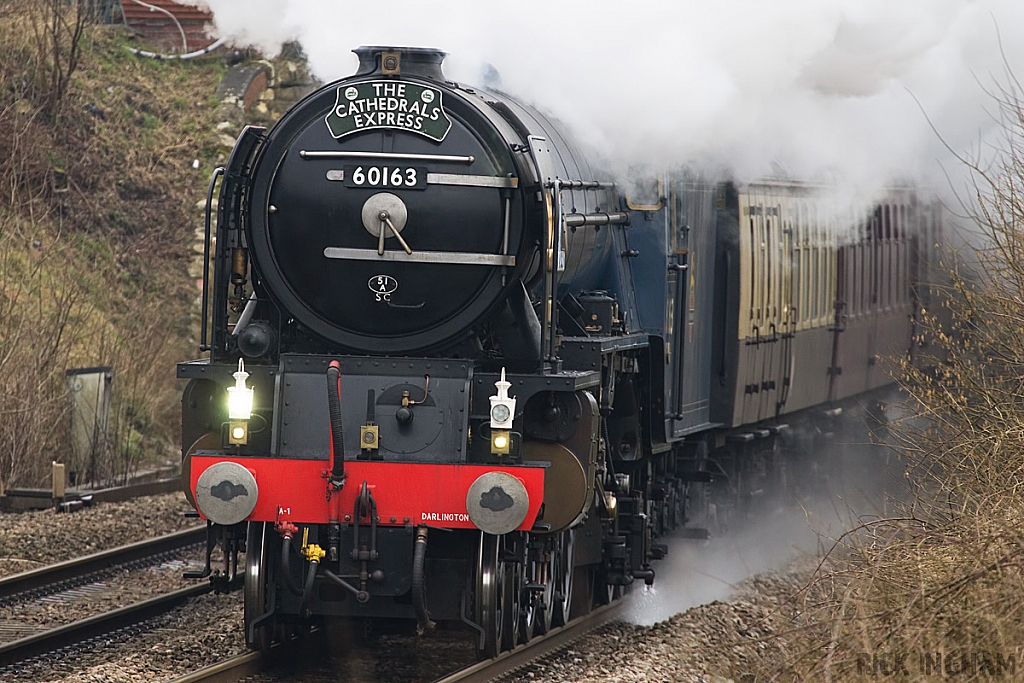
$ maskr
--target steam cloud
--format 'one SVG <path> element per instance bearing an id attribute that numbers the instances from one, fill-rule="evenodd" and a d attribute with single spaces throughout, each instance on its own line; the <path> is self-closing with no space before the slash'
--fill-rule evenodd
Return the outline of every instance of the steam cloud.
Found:
<path id="1" fill-rule="evenodd" d="M 450 52 L 445 68 L 449 78 L 480 85 L 490 64 L 501 74 L 503 89 L 551 111 L 619 167 L 697 165 L 727 170 L 741 180 L 783 173 L 794 177 L 830 179 L 857 187 L 872 187 L 894 180 L 911 178 L 945 184 L 938 161 L 955 172 L 957 165 L 927 122 L 927 117 L 954 150 L 984 150 L 998 133 L 988 89 L 1006 80 L 1006 66 L 1024 72 L 1024 43 L 1013 35 L 1024 22 L 1024 4 L 1017 0 L 826 0 L 678 2 L 674 0 L 521 1 L 514 6 L 465 0 L 393 0 L 386 5 L 322 0 L 204 0 L 213 11 L 218 33 L 273 54 L 285 40 L 301 41 L 315 74 L 326 82 L 352 74 L 357 62 L 349 50 L 362 44 L 436 46 Z"/>

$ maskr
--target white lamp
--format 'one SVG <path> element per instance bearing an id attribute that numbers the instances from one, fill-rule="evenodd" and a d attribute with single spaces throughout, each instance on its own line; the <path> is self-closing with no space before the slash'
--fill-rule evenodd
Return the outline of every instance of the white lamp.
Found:
<path id="1" fill-rule="evenodd" d="M 240 357 L 237 371 L 233 373 L 236 383 L 234 387 L 228 387 L 228 411 L 230 420 L 247 420 L 251 418 L 254 390 L 245 386 L 245 382 L 250 373 L 245 372 L 243 361 Z"/>
<path id="2" fill-rule="evenodd" d="M 516 399 L 508 396 L 508 390 L 511 386 L 510 382 L 506 381 L 505 374 L 505 368 L 502 368 L 499 380 L 495 384 L 498 393 L 490 397 L 490 425 L 492 429 L 511 429 L 514 418 Z"/>

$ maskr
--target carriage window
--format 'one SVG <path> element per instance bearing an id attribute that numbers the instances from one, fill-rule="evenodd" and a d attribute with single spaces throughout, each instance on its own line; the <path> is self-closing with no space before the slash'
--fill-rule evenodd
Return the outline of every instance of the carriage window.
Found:
<path id="1" fill-rule="evenodd" d="M 656 211 L 661 209 L 663 205 L 664 188 L 660 179 L 644 178 L 640 179 L 633 179 L 630 183 L 627 190 L 627 205 L 629 209 L 643 211 Z"/>
<path id="2" fill-rule="evenodd" d="M 819 312 L 819 303 L 821 287 L 821 251 L 818 247 L 818 210 L 813 204 L 808 207 L 807 215 L 808 219 L 807 224 L 811 246 L 811 323 L 817 323 Z"/>
<path id="3" fill-rule="evenodd" d="M 755 286 L 757 274 L 756 261 L 756 244 L 754 220 L 753 215 L 749 216 L 750 259 L 750 319 L 754 321 L 754 309 L 756 306 L 756 288 Z M 753 213 L 753 207 L 749 208 L 751 214 Z"/>
<path id="4" fill-rule="evenodd" d="M 799 289 L 801 280 L 800 257 L 800 250 L 798 226 L 798 217 L 796 222 L 791 220 L 789 223 L 789 233 L 790 255 L 789 253 L 791 271 L 790 276 L 790 302 L 794 309 L 792 312 L 792 320 L 794 324 L 799 323 L 802 304 L 800 300 L 800 291 Z"/>
<path id="5" fill-rule="evenodd" d="M 682 183 L 674 183 L 672 185 L 672 211 L 670 227 L 670 246 L 673 253 L 682 254 L 687 252 L 687 232 L 688 228 L 686 186 Z"/>
<path id="6" fill-rule="evenodd" d="M 773 281 L 774 269 L 773 270 L 774 252 L 774 234 L 772 228 L 772 219 L 766 216 L 764 220 L 765 232 L 765 240 L 762 247 L 766 267 L 765 270 L 765 284 L 766 288 L 765 299 L 765 318 L 770 319 L 774 317 L 774 301 L 775 289 Z M 771 210 L 766 207 L 766 211 Z"/>
<path id="7" fill-rule="evenodd" d="M 834 245 L 834 237 L 836 233 L 836 217 L 830 209 L 826 224 L 825 243 L 825 265 L 826 271 L 825 284 L 825 295 L 823 299 L 824 315 L 831 317 L 834 313 L 836 293 L 835 289 L 836 283 L 836 251 Z"/>
<path id="8" fill-rule="evenodd" d="M 807 323 L 811 318 L 809 285 L 810 279 L 810 261 L 808 239 L 807 212 L 806 204 L 800 202 L 799 222 L 800 268 L 801 275 L 799 305 L 801 319 Z"/>
<path id="9" fill-rule="evenodd" d="M 898 268 L 899 266 L 899 291 L 900 303 L 906 303 L 910 300 L 909 296 L 907 255 L 909 251 L 908 245 L 905 237 L 908 206 L 904 205 L 900 205 L 900 254 Z"/>
<path id="10" fill-rule="evenodd" d="M 758 265 L 757 296 L 756 313 L 759 324 L 764 321 L 765 311 L 765 292 L 766 288 L 764 279 L 766 271 L 765 254 L 764 244 L 765 245 L 764 225 L 763 206 L 757 206 L 756 231 L 755 253 Z"/>
<path id="11" fill-rule="evenodd" d="M 815 320 L 820 316 L 819 306 L 820 286 L 820 250 L 816 245 L 812 247 L 813 267 L 813 286 L 811 308 L 812 319 Z"/>
<path id="12" fill-rule="evenodd" d="M 847 257 L 845 266 L 846 270 L 846 289 L 847 309 L 850 314 L 854 314 L 859 313 L 859 301 L 856 288 L 857 278 L 857 268 L 859 267 L 858 252 L 858 248 L 856 244 L 847 247 Z"/>
<path id="13" fill-rule="evenodd" d="M 904 206 L 901 204 L 896 207 L 896 212 L 893 216 L 893 238 L 897 244 L 893 250 L 893 303 L 897 305 L 903 303 L 903 218 L 905 214 L 903 212 Z"/>
<path id="14" fill-rule="evenodd" d="M 806 323 L 811 320 L 811 297 L 810 293 L 811 273 L 811 251 L 808 245 L 807 204 L 801 204 L 800 209 L 800 257 L 802 265 L 800 269 L 802 276 L 800 283 L 800 319 Z"/>
<path id="15" fill-rule="evenodd" d="M 871 260 L 870 227 L 870 221 L 864 221 L 864 227 L 865 240 L 860 243 L 859 247 L 861 255 L 860 264 L 860 283 L 859 287 L 861 300 L 860 306 L 862 311 L 867 311 L 870 306 L 870 285 L 869 281 L 870 273 L 869 265 Z"/>
<path id="16" fill-rule="evenodd" d="M 869 304 L 872 309 L 877 309 L 879 302 L 880 284 L 879 280 L 880 264 L 880 254 L 879 250 L 881 242 L 882 226 L 881 207 L 876 207 L 872 220 L 872 226 L 873 242 L 870 248 L 870 262 L 869 271 L 871 279 L 870 282 L 870 293 Z"/>

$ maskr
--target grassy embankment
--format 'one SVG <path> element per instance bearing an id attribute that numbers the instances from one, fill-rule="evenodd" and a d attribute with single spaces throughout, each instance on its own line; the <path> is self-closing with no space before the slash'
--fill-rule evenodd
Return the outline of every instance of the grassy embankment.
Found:
<path id="1" fill-rule="evenodd" d="M 214 91 L 224 67 L 217 55 L 186 62 L 163 62 L 135 57 L 126 48 L 136 43 L 124 27 L 78 23 L 74 2 L 17 0 L 0 5 L 0 392 L 0 486 L 45 484 L 51 459 L 66 462 L 70 470 L 84 472 L 91 467 L 71 450 L 64 373 L 67 368 L 110 365 L 115 373 L 108 448 L 92 466 L 94 477 L 113 478 L 144 461 L 175 458 L 179 388 L 174 378 L 174 363 L 195 355 L 195 284 L 188 274 L 197 218 L 193 207 L 205 194 L 205 186 L 222 150 L 213 131 Z"/>

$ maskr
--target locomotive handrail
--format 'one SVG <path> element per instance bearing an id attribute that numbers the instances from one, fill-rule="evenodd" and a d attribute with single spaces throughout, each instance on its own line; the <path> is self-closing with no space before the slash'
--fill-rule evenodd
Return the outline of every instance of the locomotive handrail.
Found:
<path id="1" fill-rule="evenodd" d="M 472 175 L 466 174 L 440 173 L 427 173 L 425 182 L 429 185 L 448 185 L 505 189 L 516 189 L 519 185 L 519 178 L 508 176 Z M 327 181 L 345 181 L 345 170 L 332 169 L 327 171 L 326 175 Z"/>
<path id="2" fill-rule="evenodd" d="M 612 189 L 616 187 L 616 183 L 609 181 L 595 181 L 573 180 L 560 180 L 559 185 L 560 189 L 582 189 L 587 190 L 608 189 Z M 546 188 L 550 188 L 554 187 L 554 182 L 548 182 L 544 184 Z"/>
<path id="3" fill-rule="evenodd" d="M 430 161 L 442 161 L 471 164 L 475 161 L 475 157 L 470 155 L 448 155 L 405 153 L 390 153 L 362 151 L 314 151 L 300 150 L 299 154 L 302 159 L 327 158 L 358 158 L 415 160 Z"/>
<path id="4" fill-rule="evenodd" d="M 560 182 L 555 172 L 546 138 L 531 134 L 528 138 L 530 152 L 537 178 L 543 186 L 550 185 L 550 194 L 544 190 L 544 221 L 542 236 L 541 252 L 543 260 L 543 318 L 541 326 L 541 351 L 542 359 L 545 364 L 551 364 L 556 362 L 557 307 L 554 302 L 556 289 L 557 271 L 556 237 L 554 233 L 556 229 L 560 232 L 563 228 L 561 221 Z M 559 225 L 554 224 L 558 219 Z"/>
<path id="5" fill-rule="evenodd" d="M 217 167 L 213 173 L 209 185 L 206 199 L 205 216 L 204 251 L 201 303 L 201 319 L 200 352 L 210 351 L 213 345 L 207 343 L 208 321 L 209 286 L 208 280 L 209 274 L 211 227 L 212 219 L 212 200 L 217 179 L 226 172 L 224 167 Z"/>
<path id="6" fill-rule="evenodd" d="M 614 212 L 610 213 L 581 214 L 577 213 L 563 215 L 564 224 L 569 227 L 598 226 L 613 224 L 620 224 L 628 222 L 629 218 L 629 214 L 625 212 Z"/>
<path id="7" fill-rule="evenodd" d="M 517 258 L 513 255 L 506 255 L 470 252 L 444 252 L 422 251 L 409 254 L 402 251 L 389 251 L 379 254 L 378 250 L 340 247 L 326 247 L 323 252 L 325 257 L 332 259 L 344 259 L 374 261 L 418 262 L 439 263 L 463 265 L 505 266 L 510 267 L 515 266 Z"/>
<path id="8" fill-rule="evenodd" d="M 427 184 L 433 184 L 454 185 L 474 187 L 489 187 L 503 189 L 514 189 L 518 187 L 518 178 L 505 176 L 489 176 L 442 173 L 427 173 Z"/>
<path id="9" fill-rule="evenodd" d="M 562 240 L 562 235 L 564 228 L 560 190 L 560 179 L 556 176 L 553 181 L 552 191 L 553 203 L 550 238 L 552 242 L 545 247 L 551 251 L 551 258 L 553 262 L 549 262 L 548 287 L 546 294 L 548 301 L 553 302 L 558 290 L 559 272 L 564 270 L 564 254 Z M 558 341 L 557 335 L 558 323 L 556 306 L 545 306 L 549 311 L 548 349 L 544 349 L 548 360 L 552 362 L 556 361 Z"/>

